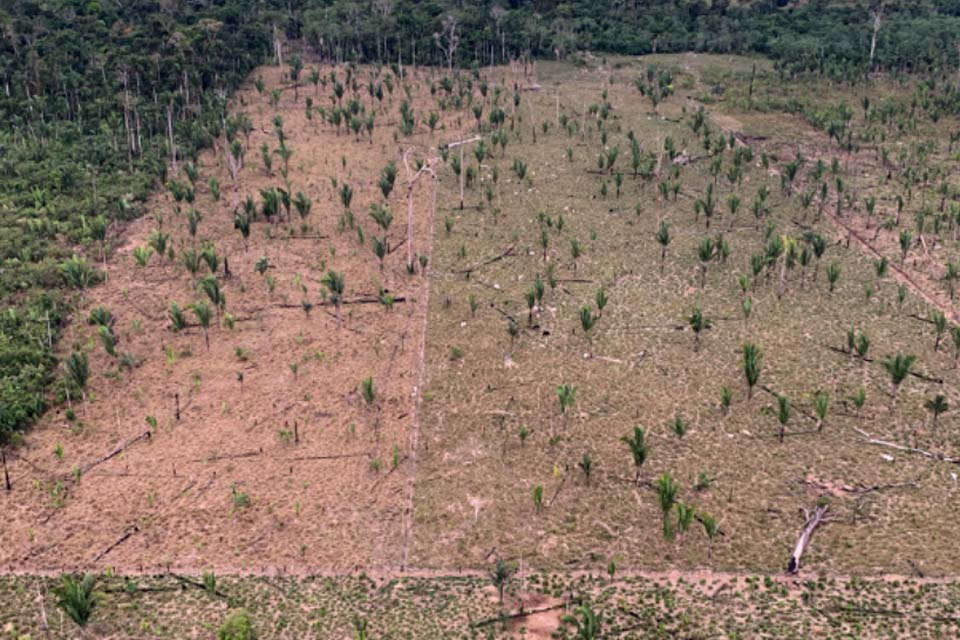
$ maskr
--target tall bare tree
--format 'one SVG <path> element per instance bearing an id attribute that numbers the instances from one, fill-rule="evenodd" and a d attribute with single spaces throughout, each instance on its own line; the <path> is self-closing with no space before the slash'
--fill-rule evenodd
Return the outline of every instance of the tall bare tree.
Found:
<path id="1" fill-rule="evenodd" d="M 460 38 L 457 32 L 458 24 L 457 18 L 453 14 L 449 14 L 442 20 L 441 27 L 441 32 L 434 32 L 434 39 L 437 46 L 444 54 L 447 60 L 447 66 L 451 71 L 455 54 L 460 42 Z"/>

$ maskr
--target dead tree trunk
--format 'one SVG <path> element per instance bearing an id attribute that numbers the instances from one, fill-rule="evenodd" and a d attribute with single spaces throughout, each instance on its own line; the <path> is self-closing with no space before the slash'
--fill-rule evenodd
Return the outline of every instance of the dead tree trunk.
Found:
<path id="1" fill-rule="evenodd" d="M 433 158 L 426 160 L 423 165 L 416 172 L 412 172 L 407 157 L 407 152 L 401 157 L 408 175 L 407 194 L 407 263 L 408 273 L 414 273 L 416 253 L 414 247 L 414 215 L 413 192 L 415 186 L 417 182 L 424 173 L 428 173 L 434 178 L 435 183 L 437 178 L 432 166 Z M 461 176 L 463 172 L 463 168 L 461 165 Z M 436 191 L 436 183 L 434 188 Z"/>
<path id="2" fill-rule="evenodd" d="M 817 506 L 812 516 L 804 510 L 806 519 L 802 530 L 788 564 L 787 571 L 790 574 L 796 574 L 799 570 L 801 557 L 809 543 L 815 529 L 824 521 L 823 518 L 829 507 L 828 505 Z"/>
<path id="3" fill-rule="evenodd" d="M 9 476 L 8 469 L 6 463 L 6 456 L 5 449 L 0 448 L 0 460 L 2 460 L 2 463 L 4 475 L 5 488 L 7 492 L 12 490 L 12 485 Z"/>
<path id="4" fill-rule="evenodd" d="M 874 14 L 874 20 L 873 31 L 869 55 L 868 74 L 873 68 L 874 60 L 878 33 L 881 27 L 883 7 L 881 3 Z"/>
<path id="5" fill-rule="evenodd" d="M 173 126 L 173 103 L 171 102 L 167 108 L 167 124 L 172 170 L 173 174 L 177 175 L 176 147 Z"/>
<path id="6" fill-rule="evenodd" d="M 460 196 L 460 207 L 461 212 L 464 208 L 464 189 L 466 168 L 464 165 L 464 150 L 462 145 L 459 152 L 460 166 L 459 184 Z"/>

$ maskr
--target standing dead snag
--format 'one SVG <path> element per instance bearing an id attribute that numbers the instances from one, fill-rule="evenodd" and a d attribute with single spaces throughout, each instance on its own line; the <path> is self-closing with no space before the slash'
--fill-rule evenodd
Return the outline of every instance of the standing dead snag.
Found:
<path id="1" fill-rule="evenodd" d="M 810 541 L 814 531 L 820 524 L 825 523 L 824 516 L 830 506 L 825 504 L 816 508 L 812 517 L 804 508 L 805 523 L 788 564 L 787 573 L 792 574 L 796 574 L 799 570 L 801 557 Z"/>
<path id="2" fill-rule="evenodd" d="M 2 460 L 2 463 L 4 475 L 5 488 L 7 492 L 12 490 L 12 485 L 10 480 L 6 462 L 6 452 L 4 448 L 0 448 L 0 460 Z"/>
<path id="3" fill-rule="evenodd" d="M 402 159 L 408 175 L 407 196 L 407 206 L 408 210 L 407 223 L 407 267 L 409 272 L 413 273 L 415 265 L 414 263 L 415 259 L 413 223 L 414 218 L 413 201 L 413 190 L 416 183 L 424 173 L 428 173 L 434 178 L 434 191 L 436 194 L 436 184 L 437 176 L 432 167 L 437 158 L 432 158 L 426 161 L 415 173 L 411 171 L 407 158 L 409 150 L 403 153 Z"/>

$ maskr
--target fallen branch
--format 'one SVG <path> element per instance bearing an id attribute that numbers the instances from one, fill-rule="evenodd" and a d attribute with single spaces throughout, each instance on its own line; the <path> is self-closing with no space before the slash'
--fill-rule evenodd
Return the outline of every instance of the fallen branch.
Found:
<path id="1" fill-rule="evenodd" d="M 325 460 L 345 459 L 350 458 L 369 457 L 369 454 L 365 453 L 355 453 L 353 454 L 321 455 L 297 456 L 289 459 L 296 461 Z"/>
<path id="2" fill-rule="evenodd" d="M 805 510 L 805 523 L 788 564 L 787 573 L 792 574 L 796 574 L 799 570 L 801 557 L 805 550 L 816 528 L 824 521 L 823 518 L 830 505 L 822 505 L 817 507 L 812 517 Z"/>
<path id="3" fill-rule="evenodd" d="M 379 297 L 361 297 L 353 299 L 340 301 L 341 306 L 356 304 L 370 304 L 383 303 Z M 275 308 L 290 308 L 303 309 L 303 304 L 278 303 L 272 306 Z M 335 303 L 329 300 L 312 303 L 313 307 L 335 306 Z M 393 299 L 394 303 L 407 301 L 405 296 L 398 296 Z"/>
<path id="4" fill-rule="evenodd" d="M 878 439 L 860 428 L 854 427 L 854 430 L 864 438 L 868 444 L 890 448 L 905 452 L 918 454 L 933 460 L 945 462 L 953 464 L 960 464 L 960 458 L 956 458 L 948 457 L 944 455 L 916 448 Z"/>
<path id="5" fill-rule="evenodd" d="M 221 460 L 248 458 L 258 456 L 262 454 L 262 450 L 257 451 L 251 451 L 235 454 L 225 454 L 221 455 L 215 454 L 205 458 L 192 459 L 187 462 L 213 462 Z"/>
<path id="6" fill-rule="evenodd" d="M 183 586 L 191 586 L 212 593 L 221 598 L 227 599 L 229 597 L 215 588 L 212 591 L 204 584 L 188 577 L 175 574 L 171 574 L 173 578 L 179 581 Z M 265 580 L 264 583 L 269 582 Z"/>
<path id="7" fill-rule="evenodd" d="M 151 438 L 151 432 L 148 430 L 143 433 L 133 438 L 113 451 L 111 453 L 96 461 L 89 463 L 80 469 L 80 475 L 86 474 L 91 469 L 115 457 L 123 452 L 132 445 L 142 440 Z"/>
<path id="8" fill-rule="evenodd" d="M 476 135 L 472 137 L 467 139 L 463 139 L 442 145 L 449 149 L 455 148 L 463 145 L 472 143 L 478 141 L 482 139 L 482 135 Z"/>
<path id="9" fill-rule="evenodd" d="M 467 274 L 468 277 L 474 271 L 514 255 L 515 245 L 511 245 L 501 253 L 495 256 L 485 260 L 474 266 L 459 270 L 454 272 L 456 274 Z"/>
<path id="10" fill-rule="evenodd" d="M 867 363 L 871 363 L 875 362 L 875 359 L 865 356 L 862 357 L 854 353 L 853 354 L 848 350 L 830 345 L 826 345 L 829 350 L 851 357 L 853 357 Z M 924 381 L 942 385 L 944 381 L 942 378 L 938 378 L 910 370 L 909 375 Z"/>
<path id="11" fill-rule="evenodd" d="M 94 563 L 98 562 L 116 548 L 131 537 L 140 530 L 138 525 L 134 524 L 122 535 L 114 542 L 107 547 L 96 556 L 93 561 Z"/>
<path id="12" fill-rule="evenodd" d="M 512 614 L 508 614 L 490 618 L 471 624 L 471 628 L 478 628 L 502 622 L 524 618 L 529 616 L 564 608 L 568 607 L 568 603 L 557 604 L 527 611 L 522 610 Z"/>
<path id="13" fill-rule="evenodd" d="M 566 480 L 569 474 L 564 474 L 560 484 L 551 498 L 547 503 L 545 507 L 550 508 L 558 496 L 565 483 Z"/>

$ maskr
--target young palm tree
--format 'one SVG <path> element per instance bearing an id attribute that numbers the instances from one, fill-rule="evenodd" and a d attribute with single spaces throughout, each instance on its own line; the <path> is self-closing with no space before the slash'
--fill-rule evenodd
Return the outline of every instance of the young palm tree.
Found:
<path id="1" fill-rule="evenodd" d="M 828 412 L 829 404 L 829 393 L 818 389 L 814 397 L 814 410 L 817 417 L 817 431 L 821 432 Z"/>
<path id="2" fill-rule="evenodd" d="M 495 565 L 490 575 L 492 581 L 497 590 L 499 602 L 502 606 L 504 591 L 510 579 L 516 570 L 513 566 L 505 562 L 498 557 Z"/>
<path id="3" fill-rule="evenodd" d="M 722 386 L 720 394 L 720 404 L 721 412 L 724 417 L 728 415 L 733 395 L 731 390 L 726 386 Z"/>
<path id="4" fill-rule="evenodd" d="M 955 370 L 960 364 L 960 325 L 953 325 L 950 330 L 951 335 L 954 345 L 955 349 L 954 366 Z"/>
<path id="5" fill-rule="evenodd" d="M 225 295 L 219 286 L 217 279 L 213 275 L 208 275 L 198 283 L 198 288 L 202 290 L 207 296 L 212 304 L 221 312 L 225 307 Z"/>
<path id="6" fill-rule="evenodd" d="M 376 392 L 373 379 L 372 377 L 366 377 L 361 382 L 361 394 L 365 402 L 369 405 L 373 404 L 373 403 L 376 398 Z"/>
<path id="7" fill-rule="evenodd" d="M 949 404 L 946 398 L 943 394 L 937 394 L 934 398 L 926 400 L 924 404 L 925 408 L 933 414 L 932 424 L 935 429 L 939 415 L 949 410 Z"/>
<path id="8" fill-rule="evenodd" d="M 876 275 L 876 287 L 879 292 L 881 280 L 888 275 L 889 267 L 889 262 L 885 255 L 874 263 Z"/>
<path id="9" fill-rule="evenodd" d="M 373 203 L 370 207 L 369 213 L 377 225 L 382 229 L 385 235 L 389 231 L 393 218 L 392 212 L 389 207 L 378 203 Z"/>
<path id="10" fill-rule="evenodd" d="M 354 192 L 352 187 L 348 183 L 343 183 L 340 188 L 338 193 L 342 204 L 345 209 L 349 209 L 351 204 Z"/>
<path id="11" fill-rule="evenodd" d="M 913 237 L 909 230 L 901 230 L 899 234 L 899 243 L 901 251 L 901 266 L 903 265 L 907 256 L 909 250 L 912 243 Z"/>
<path id="12" fill-rule="evenodd" d="M 712 549 L 713 541 L 719 532 L 719 527 L 715 517 L 705 512 L 700 512 L 698 520 L 702 525 L 709 541 L 708 556 L 712 554 Z"/>
<path id="13" fill-rule="evenodd" d="M 311 200 L 301 192 L 297 192 L 293 200 L 293 203 L 299 215 L 304 222 L 311 212 L 312 206 Z"/>
<path id="14" fill-rule="evenodd" d="M 384 261 L 387 254 L 387 239 L 385 235 L 381 238 L 374 236 L 371 240 L 372 249 L 379 262 L 379 269 L 382 273 L 384 269 Z"/>
<path id="15" fill-rule="evenodd" d="M 601 285 L 597 290 L 595 294 L 595 301 L 598 308 L 598 316 L 602 316 L 604 310 L 608 303 L 609 299 L 607 294 L 605 288 Z"/>
<path id="16" fill-rule="evenodd" d="M 206 346 L 209 351 L 210 346 L 208 330 L 209 330 L 212 314 L 210 307 L 206 302 L 201 301 L 188 306 L 193 311 L 202 330 Z"/>
<path id="17" fill-rule="evenodd" d="M 669 515 L 675 504 L 679 488 L 672 478 L 669 473 L 665 472 L 656 480 L 656 489 L 662 513 L 663 523 L 663 534 L 666 540 L 672 540 L 674 533 L 670 523 Z"/>
<path id="18" fill-rule="evenodd" d="M 98 333 L 105 350 L 110 356 L 117 357 L 118 355 L 116 348 L 118 340 L 111 327 L 109 326 L 100 326 L 98 329 Z"/>
<path id="19" fill-rule="evenodd" d="M 785 435 L 785 428 L 791 416 L 792 411 L 790 399 L 786 396 L 782 395 L 778 395 L 777 398 L 778 403 L 777 416 L 779 424 L 779 442 L 782 443 Z"/>
<path id="20" fill-rule="evenodd" d="M 168 316 L 171 322 L 170 330 L 176 333 L 186 328 L 187 322 L 182 310 L 176 302 L 171 302 L 169 307 Z"/>
<path id="21" fill-rule="evenodd" d="M 661 221 L 655 236 L 657 241 L 661 245 L 660 266 L 660 273 L 663 274 L 666 251 L 671 239 L 669 231 L 669 226 L 665 221 Z"/>
<path id="22" fill-rule="evenodd" d="M 582 254 L 582 248 L 581 244 L 577 238 L 571 238 L 570 241 L 571 256 L 573 264 L 573 271 L 575 275 L 577 271 L 578 260 Z"/>
<path id="23" fill-rule="evenodd" d="M 556 391 L 558 398 L 560 410 L 563 417 L 564 429 L 567 427 L 568 415 L 567 410 L 575 403 L 577 387 L 568 384 L 565 384 L 557 386 Z"/>
<path id="24" fill-rule="evenodd" d="M 717 204 L 713 196 L 714 188 L 713 182 L 707 185 L 705 197 L 701 199 L 696 199 L 694 203 L 694 209 L 696 214 L 703 213 L 706 221 L 706 228 L 709 229 L 711 220 L 717 210 Z"/>
<path id="25" fill-rule="evenodd" d="M 590 332 L 599 319 L 599 316 L 593 315 L 591 309 L 587 306 L 583 306 L 580 310 L 579 315 L 582 329 L 589 342 L 590 340 Z"/>
<path id="26" fill-rule="evenodd" d="M 639 483 L 640 471 L 648 456 L 649 452 L 649 447 L 645 442 L 645 434 L 644 429 L 640 426 L 635 426 L 632 436 L 629 434 L 620 438 L 630 449 L 635 467 L 635 483 Z"/>
<path id="27" fill-rule="evenodd" d="M 695 509 L 691 506 L 679 501 L 676 503 L 677 519 L 678 529 L 680 533 L 686 533 L 688 530 L 696 514 Z"/>
<path id="28" fill-rule="evenodd" d="M 853 348 L 857 355 L 865 364 L 866 358 L 870 343 L 869 338 L 865 333 L 862 332 L 858 334 L 853 346 Z"/>
<path id="29" fill-rule="evenodd" d="M 829 286 L 829 293 L 832 294 L 839 279 L 841 271 L 839 265 L 836 263 L 832 263 L 827 266 L 826 272 Z"/>
<path id="30" fill-rule="evenodd" d="M 202 264 L 200 254 L 195 250 L 191 248 L 187 248 L 182 250 L 180 254 L 181 262 L 191 276 L 191 281 L 194 282 Z"/>
<path id="31" fill-rule="evenodd" d="M 96 577 L 92 574 L 87 574 L 80 578 L 69 576 L 63 576 L 60 585 L 52 590 L 57 598 L 57 606 L 70 619 L 83 630 L 86 626 L 93 612 L 101 597 L 99 593 L 95 591 Z"/>
<path id="32" fill-rule="evenodd" d="M 563 622 L 574 626 L 574 631 L 573 640 L 599 640 L 602 636 L 602 615 L 595 612 L 588 604 L 584 604 L 577 607 L 574 615 L 566 615 L 562 617 Z"/>
<path id="33" fill-rule="evenodd" d="M 590 484 L 590 479 L 594 464 L 592 458 L 589 454 L 589 452 L 585 452 L 577 465 L 583 473 L 585 478 L 586 484 Z"/>
<path id="34" fill-rule="evenodd" d="M 241 234 L 245 253 L 248 249 L 249 238 L 251 231 L 252 216 L 245 211 L 243 212 L 237 211 L 234 215 L 234 228 L 238 230 Z"/>
<path id="35" fill-rule="evenodd" d="M 63 362 L 66 378 L 70 386 L 75 387 L 80 390 L 82 398 L 85 400 L 85 390 L 89 379 L 90 373 L 88 359 L 85 353 L 75 351 Z M 69 389 L 67 395 L 69 401 Z"/>
<path id="36" fill-rule="evenodd" d="M 707 237 L 701 240 L 697 247 L 697 254 L 700 261 L 701 269 L 701 288 L 705 287 L 705 283 L 707 272 L 707 266 L 714 256 L 715 246 L 712 238 Z"/>
<path id="37" fill-rule="evenodd" d="M 217 253 L 216 249 L 212 242 L 207 241 L 202 244 L 201 249 L 201 257 L 207 265 L 211 274 L 214 274 L 218 271 L 220 263 L 220 258 Z"/>
<path id="38" fill-rule="evenodd" d="M 390 161 L 381 171 L 379 186 L 384 199 L 387 200 L 394 187 L 397 174 L 397 168 L 394 161 Z"/>
<path id="39" fill-rule="evenodd" d="M 932 320 L 935 330 L 936 339 L 935 340 L 935 351 L 938 351 L 943 336 L 947 328 L 947 321 L 945 316 L 940 310 L 933 311 Z"/>
<path id="40" fill-rule="evenodd" d="M 909 373 L 916 360 L 916 356 L 912 355 L 904 355 L 902 352 L 898 351 L 895 356 L 890 356 L 882 360 L 881 363 L 884 367 L 889 375 L 891 380 L 891 398 L 890 413 L 894 411 L 900 386 Z"/>
<path id="41" fill-rule="evenodd" d="M 341 326 L 341 308 L 345 285 L 344 275 L 330 269 L 320 282 L 328 289 L 331 299 L 335 306 L 337 326 L 338 330 Z"/>
<path id="42" fill-rule="evenodd" d="M 730 219 L 729 228 L 732 229 L 734 224 L 736 215 L 741 205 L 741 200 L 739 196 L 731 193 L 727 200 L 727 205 L 730 212 Z"/>
<path id="43" fill-rule="evenodd" d="M 712 324 L 710 320 L 705 317 L 702 311 L 699 307 L 696 307 L 688 319 L 688 322 L 695 335 L 695 344 L 694 351 L 698 353 L 700 345 L 700 333 L 705 330 L 711 328 Z"/>
<path id="44" fill-rule="evenodd" d="M 865 388 L 859 387 L 850 398 L 856 410 L 856 416 L 859 422 L 861 418 L 861 412 L 865 404 L 866 396 Z"/>
<path id="45" fill-rule="evenodd" d="M 761 351 L 754 343 L 745 343 L 742 348 L 742 364 L 745 377 L 748 387 L 748 400 L 752 399 L 752 389 L 757 383 L 761 372 L 760 363 Z"/>

